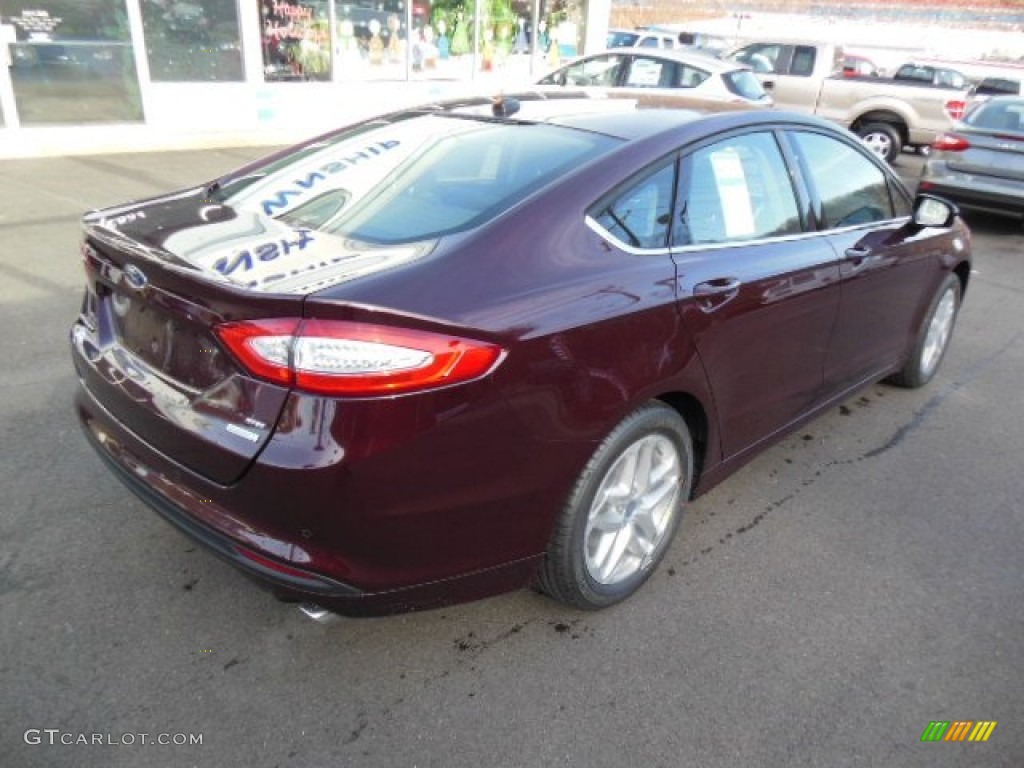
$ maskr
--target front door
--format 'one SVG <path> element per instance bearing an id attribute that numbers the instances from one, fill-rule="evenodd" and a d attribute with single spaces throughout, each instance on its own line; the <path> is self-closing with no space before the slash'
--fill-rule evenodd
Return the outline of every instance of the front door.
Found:
<path id="1" fill-rule="evenodd" d="M 826 389 L 836 393 L 883 374 L 899 361 L 908 349 L 923 296 L 931 296 L 922 281 L 934 279 L 933 254 L 927 239 L 912 238 L 906 225 L 911 203 L 902 190 L 888 179 L 887 172 L 862 150 L 832 137 L 810 132 L 796 131 L 789 133 L 799 153 L 810 168 L 823 225 L 840 261 L 840 309 L 825 368 Z M 892 222 L 890 227 L 880 228 L 882 222 Z"/>

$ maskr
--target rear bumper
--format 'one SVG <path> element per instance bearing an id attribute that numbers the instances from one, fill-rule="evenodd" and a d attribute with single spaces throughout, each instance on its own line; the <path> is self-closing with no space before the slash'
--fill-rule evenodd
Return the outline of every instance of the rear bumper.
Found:
<path id="1" fill-rule="evenodd" d="M 82 381 L 76 396 L 76 411 L 86 437 L 106 465 L 137 496 L 172 525 L 284 601 L 312 602 L 346 616 L 374 616 L 441 607 L 522 588 L 530 582 L 542 557 L 537 546 L 519 556 L 486 551 L 481 538 L 467 534 L 477 542 L 469 554 L 491 560 L 476 567 L 459 567 L 459 559 L 437 551 L 416 527 L 429 524 L 429 530 L 449 534 L 459 519 L 444 517 L 450 524 L 436 523 L 440 510 L 409 520 L 409 531 L 386 514 L 324 514 L 326 482 L 336 490 L 340 471 L 336 465 L 319 474 L 304 467 L 289 470 L 256 462 L 243 480 L 226 487 L 198 475 L 144 443 L 99 402 Z M 344 551 L 319 540 L 319 530 L 304 537 L 312 505 L 326 521 L 325 528 L 344 517 L 345 525 L 329 531 L 331 541 L 354 539 L 357 529 L 365 539 Z M 292 509 L 267 501 L 269 494 L 288 479 L 293 482 Z M 431 562 L 412 563 L 407 550 L 418 540 L 422 556 Z M 353 574 L 353 582 L 327 573 L 331 571 Z M 460 553 L 464 556 L 469 542 L 460 543 Z M 449 572 L 430 576 L 443 568 Z"/>

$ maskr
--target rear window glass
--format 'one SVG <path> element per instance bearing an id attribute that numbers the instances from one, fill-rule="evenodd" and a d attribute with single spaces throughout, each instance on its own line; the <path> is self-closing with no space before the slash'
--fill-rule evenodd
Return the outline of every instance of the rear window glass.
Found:
<path id="1" fill-rule="evenodd" d="M 728 89 L 732 92 L 744 98 L 752 100 L 758 100 L 766 97 L 766 93 L 762 85 L 755 75 L 748 70 L 735 70 L 737 71 L 728 72 L 723 75 L 723 79 Z"/>
<path id="2" fill-rule="evenodd" d="M 288 156 L 239 179 L 227 180 L 217 196 L 233 208 L 338 236 L 376 244 L 412 243 L 472 228 L 493 217 L 574 168 L 620 144 L 620 139 L 546 124 L 510 123 L 436 115 L 422 115 L 394 122 L 383 122 L 342 134 Z"/>
<path id="3" fill-rule="evenodd" d="M 797 76 L 809 76 L 813 74 L 816 57 L 816 49 L 810 46 L 796 46 L 794 52 L 790 73 Z"/>
<path id="4" fill-rule="evenodd" d="M 1024 100 L 1011 102 L 991 102 L 985 103 L 971 112 L 965 120 L 967 124 L 977 128 L 1014 133 L 1024 133 Z"/>

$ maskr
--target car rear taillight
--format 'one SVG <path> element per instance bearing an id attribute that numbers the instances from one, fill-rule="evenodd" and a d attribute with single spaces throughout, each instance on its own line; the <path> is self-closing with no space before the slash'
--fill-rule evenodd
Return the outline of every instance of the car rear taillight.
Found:
<path id="1" fill-rule="evenodd" d="M 944 104 L 946 113 L 954 120 L 959 120 L 965 115 L 967 104 L 964 100 L 950 100 Z"/>
<path id="2" fill-rule="evenodd" d="M 948 151 L 962 151 L 967 149 L 971 146 L 967 139 L 956 134 L 946 133 L 940 133 L 936 138 L 931 145 L 932 149 Z"/>
<path id="3" fill-rule="evenodd" d="M 314 393 L 341 396 L 367 396 L 415 392 L 473 380 L 490 373 L 505 354 L 501 346 L 438 333 L 347 321 L 288 318 L 233 322 L 215 327 L 218 336 L 247 370 L 257 376 Z"/>

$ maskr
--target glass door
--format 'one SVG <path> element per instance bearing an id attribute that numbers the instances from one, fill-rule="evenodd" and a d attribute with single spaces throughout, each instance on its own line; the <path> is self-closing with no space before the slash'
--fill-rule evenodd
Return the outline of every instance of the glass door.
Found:
<path id="1" fill-rule="evenodd" d="M 143 111 L 125 0 L 0 0 L 0 15 L 15 28 L 16 42 L 12 45 L 10 75 L 21 125 L 58 124 L 78 124 L 143 121 Z"/>

